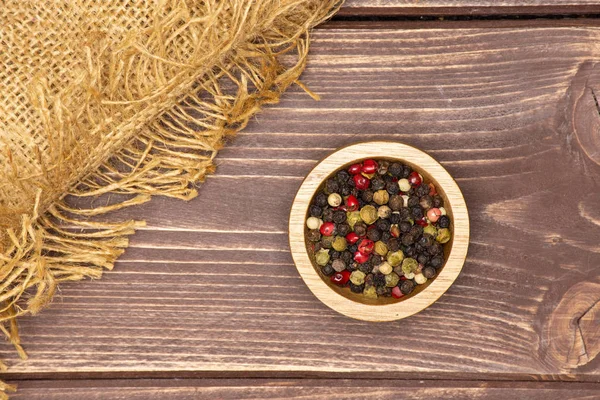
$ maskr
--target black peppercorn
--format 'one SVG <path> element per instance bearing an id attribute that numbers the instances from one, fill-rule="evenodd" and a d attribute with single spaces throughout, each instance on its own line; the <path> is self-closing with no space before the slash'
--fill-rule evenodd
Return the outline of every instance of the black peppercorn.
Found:
<path id="1" fill-rule="evenodd" d="M 404 165 L 403 170 L 401 174 L 400 178 L 408 178 L 409 176 L 413 171 L 411 167 L 407 165 Z"/>
<path id="2" fill-rule="evenodd" d="M 400 248 L 400 243 L 397 238 L 392 238 L 391 240 L 390 238 L 387 244 L 388 250 L 391 252 L 395 252 L 399 250 Z"/>
<path id="3" fill-rule="evenodd" d="M 419 225 L 413 225 L 410 230 L 410 234 L 414 236 L 413 237 L 417 238 L 423 234 L 423 227 Z"/>
<path id="4" fill-rule="evenodd" d="M 391 224 L 398 224 L 402 221 L 401 220 L 400 216 L 401 215 L 393 213 L 395 214 L 391 214 L 389 220 Z"/>
<path id="5" fill-rule="evenodd" d="M 323 210 L 322 217 L 323 221 L 326 222 L 332 222 L 333 220 L 333 215 L 334 211 L 330 208 L 326 208 Z"/>
<path id="6" fill-rule="evenodd" d="M 358 249 L 358 248 L 357 244 L 353 244 L 355 245 L 348 246 L 347 250 L 351 252 L 351 253 L 355 253 Z"/>
<path id="7" fill-rule="evenodd" d="M 373 274 L 373 284 L 377 287 L 385 286 L 386 282 L 385 277 L 386 276 L 380 273 L 376 273 L 378 274 Z"/>
<path id="8" fill-rule="evenodd" d="M 448 228 L 450 224 L 450 220 L 448 216 L 444 215 L 440 217 L 437 222 L 438 227 L 443 228 Z"/>
<path id="9" fill-rule="evenodd" d="M 323 211 L 321 207 L 315 204 L 310 206 L 309 211 L 310 216 L 315 217 L 321 217 Z"/>
<path id="10" fill-rule="evenodd" d="M 365 223 L 361 222 L 354 224 L 354 231 L 358 236 L 362 237 L 366 235 L 367 231 L 367 226 Z"/>
<path id="11" fill-rule="evenodd" d="M 390 232 L 382 232 L 381 239 L 379 239 L 385 243 L 386 243 L 390 240 L 392 236 Z"/>
<path id="12" fill-rule="evenodd" d="M 379 265 L 383 262 L 383 258 L 379 255 L 375 254 L 372 254 L 370 262 L 373 267 Z"/>
<path id="13" fill-rule="evenodd" d="M 400 289 L 403 294 L 406 295 L 410 294 L 414 289 L 415 284 L 414 283 L 412 280 L 405 280 L 404 282 L 403 280 L 400 286 Z"/>
<path id="14" fill-rule="evenodd" d="M 395 182 L 391 181 L 391 182 L 386 183 L 385 187 L 387 191 L 390 195 L 397 195 L 400 191 L 399 187 L 397 182 Z"/>
<path id="15" fill-rule="evenodd" d="M 346 212 L 341 210 L 336 210 L 338 211 L 334 211 L 332 219 L 336 224 L 340 224 L 345 222 L 347 217 L 347 216 Z"/>
<path id="16" fill-rule="evenodd" d="M 330 276 L 334 274 L 335 272 L 335 271 L 331 265 L 332 264 L 328 264 L 322 267 L 321 268 L 321 272 L 326 276 Z"/>
<path id="17" fill-rule="evenodd" d="M 341 254 L 340 252 L 334 250 L 330 250 L 329 252 L 330 256 L 330 259 L 333 260 L 340 258 Z"/>
<path id="18" fill-rule="evenodd" d="M 347 271 L 353 272 L 353 271 L 358 269 L 358 266 L 359 264 L 355 262 L 348 262 L 346 268 Z"/>
<path id="19" fill-rule="evenodd" d="M 340 188 L 340 194 L 343 196 L 348 196 L 352 193 L 352 189 L 349 185 L 345 184 L 347 185 L 342 185 Z"/>
<path id="20" fill-rule="evenodd" d="M 325 188 L 325 192 L 329 194 L 333 193 L 337 193 L 339 190 L 339 182 L 338 184 L 337 180 L 332 179 L 329 179 L 326 181 Z"/>
<path id="21" fill-rule="evenodd" d="M 356 285 L 350 282 L 350 290 L 354 293 L 362 293 L 364 289 L 365 284 L 357 285 Z"/>
<path id="22" fill-rule="evenodd" d="M 327 206 L 328 202 L 327 200 L 328 196 L 325 194 L 321 192 L 315 198 L 315 204 L 318 206 L 323 207 Z"/>
<path id="23" fill-rule="evenodd" d="M 340 184 L 346 184 L 350 177 L 350 175 L 347 171 L 343 170 L 342 170 L 338 172 L 336 176 L 337 179 Z"/>
<path id="24" fill-rule="evenodd" d="M 408 200 L 408 207 L 411 208 L 415 207 L 415 206 L 419 205 L 420 201 L 420 199 L 416 196 L 410 196 Z"/>
<path id="25" fill-rule="evenodd" d="M 403 221 L 399 223 L 399 228 L 402 233 L 407 233 L 411 230 L 412 226 L 410 223 L 411 222 Z"/>
<path id="26" fill-rule="evenodd" d="M 422 245 L 420 245 L 418 241 L 414 244 L 414 245 L 416 253 L 418 254 L 426 250 Z"/>
<path id="27" fill-rule="evenodd" d="M 406 221 L 411 218 L 410 210 L 407 208 L 403 208 L 399 210 L 399 214 L 402 221 Z"/>
<path id="28" fill-rule="evenodd" d="M 409 245 L 411 246 L 407 246 L 404 251 L 406 257 L 410 257 L 412 258 L 416 256 L 417 254 L 416 247 L 413 245 Z"/>
<path id="29" fill-rule="evenodd" d="M 312 242 L 316 242 L 320 241 L 321 237 L 320 231 L 316 229 L 314 230 L 309 230 L 307 234 L 307 239 Z"/>
<path id="30" fill-rule="evenodd" d="M 424 209 L 428 209 L 432 207 L 433 205 L 433 201 L 432 197 L 428 195 L 425 195 L 420 198 L 420 204 Z"/>
<path id="31" fill-rule="evenodd" d="M 416 220 L 418 219 L 422 219 L 424 215 L 423 210 L 421 207 L 422 206 L 415 206 L 411 208 L 411 213 L 412 217 Z"/>
<path id="32" fill-rule="evenodd" d="M 441 255 L 437 255 L 432 257 L 429 263 L 429 265 L 437 269 L 441 267 L 443 264 L 443 258 Z"/>
<path id="33" fill-rule="evenodd" d="M 398 211 L 399 210 L 403 207 L 404 203 L 404 199 L 399 195 L 391 195 L 388 202 L 388 206 L 394 211 Z"/>
<path id="34" fill-rule="evenodd" d="M 352 231 L 351 227 L 346 223 L 342 223 L 337 225 L 337 235 L 346 237 L 345 236 Z"/>
<path id="35" fill-rule="evenodd" d="M 408 246 L 414 243 L 414 236 L 413 236 L 409 233 L 407 234 L 402 235 L 401 240 L 402 244 L 406 246 Z"/>
<path id="36" fill-rule="evenodd" d="M 357 266 L 358 270 L 366 274 L 370 273 L 372 271 L 372 267 L 368 262 L 366 263 L 358 264 Z"/>
<path id="37" fill-rule="evenodd" d="M 353 254 L 350 251 L 346 250 L 341 253 L 341 257 L 340 257 L 346 264 L 350 263 L 353 258 Z"/>
<path id="38" fill-rule="evenodd" d="M 376 226 L 380 231 L 385 232 L 389 231 L 391 225 L 389 220 L 384 219 L 380 219 L 376 222 Z"/>
<path id="39" fill-rule="evenodd" d="M 422 197 L 423 196 L 428 195 L 431 189 L 429 185 L 424 183 L 422 183 L 415 189 L 415 193 L 418 197 Z"/>
<path id="40" fill-rule="evenodd" d="M 361 199 L 366 203 L 368 203 L 372 201 L 373 199 L 373 195 L 374 195 L 373 191 L 369 190 L 366 190 L 362 192 Z"/>
<path id="41" fill-rule="evenodd" d="M 320 243 L 322 248 L 327 249 L 331 249 L 332 247 L 333 242 L 335 239 L 335 237 L 333 236 L 323 236 L 321 239 Z"/>
<path id="42" fill-rule="evenodd" d="M 436 276 L 436 269 L 430 266 L 426 266 L 428 267 L 423 268 L 422 273 L 426 278 L 430 279 Z"/>
<path id="43" fill-rule="evenodd" d="M 428 249 L 429 254 L 433 255 L 437 255 L 442 253 L 443 251 L 442 245 L 440 243 L 436 242 L 434 242 Z"/>
<path id="44" fill-rule="evenodd" d="M 421 238 L 420 238 L 418 242 L 419 244 L 420 245 L 426 248 L 430 247 L 433 243 L 433 239 L 434 240 L 432 236 L 428 234 L 423 234 Z"/>
<path id="45" fill-rule="evenodd" d="M 425 265 L 429 261 L 429 257 L 425 254 L 420 254 L 417 256 L 417 260 L 419 264 Z"/>
<path id="46" fill-rule="evenodd" d="M 434 207 L 438 208 L 443 206 L 444 202 L 442 197 L 438 195 L 434 195 L 433 198 L 433 207 Z"/>
<path id="47" fill-rule="evenodd" d="M 379 162 L 377 172 L 380 175 L 385 175 L 387 174 L 390 163 L 387 161 L 383 160 Z"/>
<path id="48" fill-rule="evenodd" d="M 397 177 L 401 177 L 401 174 L 402 176 L 404 170 L 404 166 L 402 164 L 398 163 L 393 163 L 388 167 L 388 171 L 392 176 Z"/>
<path id="49" fill-rule="evenodd" d="M 322 249 L 322 247 L 320 241 L 315 243 L 313 248 L 313 252 L 316 253 L 320 250 Z"/>
<path id="50" fill-rule="evenodd" d="M 375 228 L 374 228 L 367 230 L 367 238 L 375 242 L 379 241 L 381 238 L 382 233 L 379 229 Z"/>
<path id="51" fill-rule="evenodd" d="M 376 176 L 378 177 L 374 177 L 371 181 L 371 187 L 373 191 L 377 191 L 383 189 L 386 185 L 385 181 L 380 177 Z"/>

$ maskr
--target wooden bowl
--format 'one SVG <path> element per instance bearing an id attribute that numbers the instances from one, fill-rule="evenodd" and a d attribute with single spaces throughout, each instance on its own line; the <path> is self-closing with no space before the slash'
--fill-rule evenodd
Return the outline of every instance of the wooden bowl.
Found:
<path id="1" fill-rule="evenodd" d="M 350 145 L 334 152 L 319 163 L 307 176 L 299 189 L 292 206 L 289 223 L 289 237 L 291 252 L 296 266 L 303 280 L 316 297 L 335 311 L 353 318 L 369 321 L 389 321 L 401 319 L 412 315 L 426 308 L 436 301 L 446 291 L 459 275 L 466 257 L 469 240 L 469 221 L 467 208 L 462 194 L 457 184 L 447 171 L 434 159 L 422 151 L 410 146 L 396 142 L 374 141 Z M 383 158 L 402 162 L 410 166 L 423 175 L 426 181 L 433 182 L 444 201 L 444 206 L 451 220 L 452 239 L 444 246 L 445 264 L 436 277 L 422 285 L 418 285 L 412 293 L 400 299 L 381 297 L 374 299 L 365 298 L 362 294 L 357 294 L 323 279 L 306 247 L 306 221 L 310 203 L 323 182 L 342 167 L 347 167 L 366 158 Z"/>

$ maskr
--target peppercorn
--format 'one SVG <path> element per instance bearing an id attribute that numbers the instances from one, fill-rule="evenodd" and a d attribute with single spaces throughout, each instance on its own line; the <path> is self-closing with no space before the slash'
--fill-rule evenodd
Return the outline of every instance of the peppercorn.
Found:
<path id="1" fill-rule="evenodd" d="M 426 254 L 422 253 L 417 255 L 417 261 L 421 264 L 425 265 L 429 261 L 429 257 Z"/>
<path id="2" fill-rule="evenodd" d="M 336 228 L 334 223 L 332 222 L 324 222 L 319 229 L 320 233 L 325 236 L 331 236 L 335 234 Z"/>
<path id="3" fill-rule="evenodd" d="M 395 177 L 399 177 L 403 172 L 403 165 L 400 163 L 394 162 L 396 163 L 392 163 L 388 168 L 388 171 L 391 175 Z"/>
<path id="4" fill-rule="evenodd" d="M 336 236 L 335 239 L 332 244 L 332 248 L 336 251 L 341 252 L 347 249 L 347 242 L 345 238 L 341 236 Z"/>
<path id="5" fill-rule="evenodd" d="M 417 273 L 416 275 L 415 273 L 414 279 L 417 284 L 423 284 L 427 282 L 427 278 L 421 273 Z"/>
<path id="6" fill-rule="evenodd" d="M 389 195 L 387 191 L 383 190 L 379 190 L 374 193 L 373 197 L 373 201 L 380 206 L 388 203 L 389 199 Z"/>
<path id="7" fill-rule="evenodd" d="M 388 161 L 384 160 L 380 161 L 379 160 L 379 165 L 377 171 L 378 174 L 381 175 L 385 175 L 387 174 L 390 163 Z"/>
<path id="8" fill-rule="evenodd" d="M 370 184 L 370 180 L 362 175 L 358 174 L 359 175 L 354 175 L 353 178 L 355 186 L 358 190 L 364 190 L 368 189 Z"/>
<path id="9" fill-rule="evenodd" d="M 388 201 L 388 205 L 392 210 L 396 211 L 400 210 L 403 207 L 404 201 L 400 195 L 394 195 L 390 196 Z"/>
<path id="10" fill-rule="evenodd" d="M 334 193 L 338 192 L 339 188 L 339 183 L 334 179 L 328 179 L 325 184 L 325 193 L 328 194 Z"/>
<path id="11" fill-rule="evenodd" d="M 363 222 L 359 222 L 354 225 L 354 231 L 359 237 L 363 237 L 366 235 L 367 231 L 367 225 Z"/>
<path id="12" fill-rule="evenodd" d="M 389 232 L 384 232 L 386 231 L 382 232 L 381 241 L 384 241 L 382 242 L 387 243 L 392 237 L 391 233 Z"/>
<path id="13" fill-rule="evenodd" d="M 395 225 L 391 225 L 390 230 L 391 235 L 396 238 L 398 238 L 400 235 L 400 230 L 397 224 L 393 224 Z"/>
<path id="14" fill-rule="evenodd" d="M 338 258 L 339 259 L 335 259 L 332 263 L 332 267 L 336 272 L 340 272 L 346 269 L 346 264 L 342 259 Z"/>
<path id="15" fill-rule="evenodd" d="M 333 236 L 322 236 L 320 243 L 322 248 L 327 249 L 331 249 L 332 247 L 333 242 L 335 239 L 335 237 Z"/>
<path id="16" fill-rule="evenodd" d="M 353 256 L 356 251 L 357 251 L 358 247 L 356 244 L 351 244 L 353 245 L 348 246 L 347 250 L 351 252 L 352 252 Z"/>
<path id="17" fill-rule="evenodd" d="M 378 191 L 385 188 L 386 183 L 384 179 L 380 177 L 376 176 L 378 177 L 374 177 L 371 181 L 371 187 L 373 191 Z"/>
<path id="18" fill-rule="evenodd" d="M 415 194 L 419 197 L 421 198 L 422 197 L 429 194 L 430 190 L 430 186 L 427 184 L 423 183 L 421 184 L 415 188 Z"/>
<path id="19" fill-rule="evenodd" d="M 339 183 L 342 184 L 346 183 L 350 178 L 350 174 L 348 172 L 344 170 L 340 170 L 336 175 L 336 177 Z"/>
<path id="20" fill-rule="evenodd" d="M 391 273 L 393 269 L 392 265 L 389 264 L 391 263 L 385 262 L 379 264 L 378 267 L 379 272 L 384 275 L 387 275 Z"/>
<path id="21" fill-rule="evenodd" d="M 377 211 L 375 207 L 371 205 L 365 205 L 360 211 L 360 216 L 361 218 L 364 222 L 365 223 L 369 225 L 373 224 L 378 218 L 377 213 Z M 355 230 L 356 232 L 356 228 L 355 226 Z"/>
<path id="22" fill-rule="evenodd" d="M 383 274 L 379 273 L 378 274 L 374 274 L 373 279 L 373 284 L 378 287 L 383 286 L 385 286 L 386 282 L 385 277 Z"/>
<path id="23" fill-rule="evenodd" d="M 375 227 L 372 227 L 367 230 L 367 235 L 366 235 L 368 239 L 373 241 L 374 242 L 379 241 L 381 238 L 381 231 L 379 230 Z"/>
<path id="24" fill-rule="evenodd" d="M 387 256 L 387 262 L 393 267 L 400 265 L 403 261 L 404 257 L 404 253 L 400 250 L 392 252 L 390 251 Z"/>
<path id="25" fill-rule="evenodd" d="M 448 228 L 450 225 L 450 219 L 445 215 L 444 215 L 440 217 L 437 222 L 437 226 L 440 228 Z"/>
<path id="26" fill-rule="evenodd" d="M 434 195 L 433 198 L 433 207 L 439 208 L 443 206 L 444 202 L 442 197 L 439 195 Z"/>
<path id="27" fill-rule="evenodd" d="M 410 182 L 413 187 L 418 187 L 422 182 L 422 176 L 418 173 L 416 171 L 412 171 L 408 177 L 409 182 Z"/>
<path id="28" fill-rule="evenodd" d="M 335 210 L 337 211 L 334 211 L 332 219 L 336 224 L 340 224 L 345 222 L 347 218 L 347 215 L 345 211 L 339 210 Z"/>
<path id="29" fill-rule="evenodd" d="M 390 252 L 395 252 L 399 250 L 400 248 L 400 244 L 399 240 L 395 238 L 390 238 L 387 243 L 388 249 Z"/>
<path id="30" fill-rule="evenodd" d="M 309 217 L 306 222 L 306 224 L 309 229 L 314 230 L 319 229 L 323 223 L 324 222 L 320 219 L 316 217 Z"/>
<path id="31" fill-rule="evenodd" d="M 442 253 L 443 251 L 442 244 L 441 244 L 437 241 L 433 243 L 428 249 L 429 254 L 433 255 L 437 255 Z"/>
<path id="32" fill-rule="evenodd" d="M 411 185 L 407 178 L 403 178 L 398 181 L 398 183 L 399 189 L 403 192 L 407 192 L 411 189 Z"/>
<path id="33" fill-rule="evenodd" d="M 411 218 L 410 209 L 406 207 L 404 207 L 400 209 L 398 214 L 399 214 L 402 221 L 407 221 Z M 412 223 L 411 224 L 412 226 Z"/>
<path id="34" fill-rule="evenodd" d="M 411 208 L 411 217 L 412 215 L 413 219 L 418 220 L 422 218 L 423 218 L 423 209 L 418 205 Z"/>
<path id="35" fill-rule="evenodd" d="M 358 270 L 351 272 L 350 280 L 353 284 L 358 285 L 360 285 L 364 283 L 366 274 Z"/>
<path id="36" fill-rule="evenodd" d="M 427 226 L 423 228 L 423 233 L 426 234 L 433 236 L 431 237 L 436 237 L 437 233 L 437 229 L 432 224 L 428 224 Z"/>
<path id="37" fill-rule="evenodd" d="M 326 208 L 323 210 L 322 219 L 325 222 L 329 222 L 333 221 L 333 215 L 334 211 L 330 208 Z"/>
<path id="38" fill-rule="evenodd" d="M 351 194 L 345 199 L 346 211 L 351 212 L 357 211 L 359 207 L 359 202 L 357 198 L 352 194 Z"/>
<path id="39" fill-rule="evenodd" d="M 416 196 L 409 196 L 408 201 L 408 206 L 411 210 L 414 207 L 419 205 L 420 201 L 420 199 Z"/>
<path id="40" fill-rule="evenodd" d="M 323 211 L 323 209 L 319 206 L 315 204 L 314 204 L 309 207 L 309 215 L 312 217 L 320 217 Z"/>
<path id="41" fill-rule="evenodd" d="M 348 212 L 347 213 L 347 217 L 346 221 L 353 230 L 356 224 L 362 221 L 359 211 L 350 211 Z"/>
<path id="42" fill-rule="evenodd" d="M 436 269 L 430 266 L 426 266 L 428 267 L 423 268 L 422 273 L 427 279 L 432 279 L 436 274 Z"/>
<path id="43" fill-rule="evenodd" d="M 336 224 L 337 230 L 337 234 L 341 236 L 345 236 L 352 231 L 350 227 L 347 223 Z"/>
<path id="44" fill-rule="evenodd" d="M 385 256 L 388 252 L 388 248 L 386 244 L 382 241 L 378 241 L 375 243 L 375 247 L 374 249 L 375 253 L 381 256 Z"/>
<path id="45" fill-rule="evenodd" d="M 320 241 L 313 244 L 312 243 L 313 254 L 317 252 L 322 249 L 322 246 Z"/>
<path id="46" fill-rule="evenodd" d="M 427 234 L 424 233 L 420 239 L 419 238 L 418 244 L 426 248 L 432 245 L 433 243 L 434 238 L 431 235 Z"/>
<path id="47" fill-rule="evenodd" d="M 391 213 L 389 217 L 390 224 L 394 225 L 395 224 L 399 224 L 401 221 L 400 215 L 397 213 Z"/>
<path id="48" fill-rule="evenodd" d="M 424 229 L 422 226 L 418 225 L 414 225 L 411 227 L 410 234 L 412 235 L 416 238 L 422 235 L 424 231 Z"/>
<path id="49" fill-rule="evenodd" d="M 351 262 L 353 258 L 353 253 L 348 250 L 346 250 L 342 252 L 340 258 L 341 259 L 347 264 Z"/>
<path id="50" fill-rule="evenodd" d="M 432 257 L 429 263 L 429 265 L 437 269 L 438 269 L 442 266 L 444 261 L 442 256 L 441 255 L 437 255 Z"/>
<path id="51" fill-rule="evenodd" d="M 361 254 L 366 255 L 370 255 L 374 250 L 374 242 L 368 239 L 362 239 L 358 244 L 358 250 Z"/>
<path id="52" fill-rule="evenodd" d="M 432 197 L 428 195 L 425 195 L 420 198 L 420 206 L 424 209 L 429 209 L 431 208 L 433 203 L 432 201 Z"/>
<path id="53" fill-rule="evenodd" d="M 426 215 L 430 222 L 435 223 L 442 215 L 442 214 L 439 208 L 435 208 L 435 207 L 428 210 Z"/>
<path id="54" fill-rule="evenodd" d="M 394 272 L 388 273 L 390 274 L 385 275 L 386 281 L 386 287 L 392 288 L 393 287 L 397 285 L 400 279 L 399 275 Z"/>
<path id="55" fill-rule="evenodd" d="M 320 249 L 315 255 L 315 260 L 318 265 L 323 266 L 327 265 L 329 263 L 330 257 L 329 251 L 325 249 Z"/>
<path id="56" fill-rule="evenodd" d="M 414 236 L 409 233 L 402 235 L 401 239 L 401 243 L 405 246 L 409 246 L 414 243 Z"/>
<path id="57" fill-rule="evenodd" d="M 361 193 L 361 199 L 366 203 L 372 202 L 374 194 L 373 191 L 369 190 L 366 190 Z"/>
<path id="58" fill-rule="evenodd" d="M 447 228 L 441 228 L 443 229 L 439 229 L 435 240 L 436 240 L 440 243 L 447 243 L 450 239 L 451 235 L 449 229 Z"/>
<path id="59" fill-rule="evenodd" d="M 340 194 L 343 196 L 347 196 L 351 194 L 352 192 L 352 187 L 351 187 L 347 184 L 345 184 L 340 186 Z"/>
<path id="60" fill-rule="evenodd" d="M 391 217 L 392 213 L 392 211 L 390 207 L 386 205 L 382 205 L 377 209 L 378 217 L 381 219 L 386 219 Z"/>
<path id="61" fill-rule="evenodd" d="M 334 274 L 335 272 L 335 271 L 332 266 L 333 265 L 328 264 L 321 267 L 321 272 L 326 276 L 330 276 Z"/>
<path id="62" fill-rule="evenodd" d="M 361 251 L 357 251 L 354 253 L 353 260 L 361 264 L 368 262 L 370 256 L 367 254 L 359 252 Z"/>
<path id="63" fill-rule="evenodd" d="M 385 188 L 387 192 L 391 195 L 398 195 L 400 192 L 399 186 L 398 186 L 397 182 L 392 181 L 386 183 L 386 187 Z"/>
<path id="64" fill-rule="evenodd" d="M 405 254 L 405 256 L 410 257 L 415 257 L 417 253 L 414 245 L 409 245 L 403 250 Z"/>
<path id="65" fill-rule="evenodd" d="M 380 231 L 385 232 L 390 230 L 391 225 L 389 221 L 390 220 L 383 219 L 379 219 L 376 223 L 375 225 Z"/>
<path id="66" fill-rule="evenodd" d="M 371 272 L 373 268 L 371 264 L 369 263 L 363 263 L 361 264 L 357 264 L 357 269 L 365 274 L 369 274 Z"/>
<path id="67" fill-rule="evenodd" d="M 365 289 L 363 291 L 363 295 L 365 298 L 369 298 L 376 299 L 377 297 L 377 291 L 375 287 L 374 286 L 366 287 L 365 285 Z"/>
<path id="68" fill-rule="evenodd" d="M 311 229 L 313 230 L 309 230 L 307 234 L 307 239 L 311 242 L 317 242 L 321 240 L 321 235 L 319 231 L 315 229 Z"/>
<path id="69" fill-rule="evenodd" d="M 405 295 L 407 295 L 411 293 L 414 289 L 415 285 L 412 280 L 404 280 L 406 281 L 402 281 L 402 282 L 399 287 L 400 287 L 400 291 Z"/>
<path id="70" fill-rule="evenodd" d="M 376 290 L 377 296 L 382 297 L 389 297 L 391 294 L 391 289 L 386 287 L 387 286 L 376 286 Z"/>
<path id="71" fill-rule="evenodd" d="M 354 293 L 362 293 L 364 289 L 364 285 L 356 285 L 351 282 L 350 283 L 350 290 Z"/>
<path id="72" fill-rule="evenodd" d="M 327 205 L 327 195 L 322 192 L 321 192 L 315 197 L 315 201 L 314 202 L 317 206 L 324 207 Z"/>
<path id="73" fill-rule="evenodd" d="M 405 221 L 403 221 L 398 224 L 401 233 L 407 233 L 411 230 L 412 226 L 409 222 Z"/>
<path id="74" fill-rule="evenodd" d="M 405 295 L 401 292 L 400 287 L 396 286 L 392 288 L 391 296 L 396 299 L 399 299 L 403 297 Z"/>
<path id="75" fill-rule="evenodd" d="M 338 207 L 342 202 L 342 198 L 340 194 L 336 193 L 331 193 L 328 197 L 328 204 L 332 207 Z"/>

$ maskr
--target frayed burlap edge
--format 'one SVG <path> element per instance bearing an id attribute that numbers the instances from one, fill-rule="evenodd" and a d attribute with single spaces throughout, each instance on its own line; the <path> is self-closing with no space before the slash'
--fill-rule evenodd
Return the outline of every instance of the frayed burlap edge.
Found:
<path id="1" fill-rule="evenodd" d="M 267 36 L 255 36 L 233 48 L 207 72 L 187 84 L 187 92 L 194 92 L 139 130 L 133 139 L 73 185 L 72 190 L 42 210 L 39 192 L 33 213 L 21 216 L 21 228 L 5 230 L 11 244 L 0 256 L 0 328 L 23 360 L 28 358 L 20 342 L 16 318 L 28 314 L 35 315 L 51 301 L 59 282 L 101 277 L 103 269 L 111 269 L 128 244 L 127 236 L 143 225 L 143 221 L 123 221 L 116 223 L 97 222 L 90 218 L 115 210 L 145 203 L 155 194 L 188 200 L 198 195 L 194 184 L 202 182 L 207 174 L 214 172 L 213 160 L 226 139 L 245 127 L 249 120 L 263 105 L 277 103 L 282 93 L 294 82 L 316 98 L 298 79 L 305 67 L 309 44 L 309 30 L 335 13 L 341 4 L 341 0 L 323 0 L 315 9 L 315 14 L 289 32 L 276 31 Z M 107 206 L 84 209 L 69 206 L 67 196 L 82 198 L 104 195 L 108 193 L 125 195 L 125 199 Z M 16 390 L 14 386 L 0 382 L 0 399 L 8 399 L 7 392 Z M 292 55 L 296 58 L 291 65 L 284 65 L 283 59 L 289 60 Z M 8 368 L 0 361 L 0 371 Z M 233 91 L 225 86 L 235 87 Z"/>

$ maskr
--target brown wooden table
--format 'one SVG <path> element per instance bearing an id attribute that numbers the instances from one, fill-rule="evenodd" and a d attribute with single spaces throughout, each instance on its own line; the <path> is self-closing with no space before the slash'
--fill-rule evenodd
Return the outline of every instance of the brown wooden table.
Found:
<path id="1" fill-rule="evenodd" d="M 187 203 L 157 197 L 148 205 L 114 214 L 146 219 L 149 225 L 132 238 L 131 245 L 116 267 L 101 280 L 63 285 L 53 305 L 38 317 L 21 320 L 22 339 L 31 359 L 19 361 L 8 344 L 1 351 L 12 369 L 2 377 L 20 386 L 14 399 L 240 399 L 244 398 L 413 399 L 443 398 L 600 399 L 600 105 L 600 3 L 596 0 L 349 0 L 338 16 L 315 31 L 310 61 L 302 80 L 323 98 L 317 103 L 296 87 L 286 94 L 280 104 L 266 109 L 219 155 L 217 173 L 206 180 L 197 199 Z M 414 145 L 434 155 L 458 180 L 470 209 L 472 236 L 467 263 L 455 284 L 436 304 L 418 315 L 399 322 L 375 324 L 351 320 L 326 308 L 311 294 L 298 275 L 288 249 L 286 229 L 290 205 L 303 177 L 320 158 L 342 145 L 370 139 L 390 139 Z"/>

